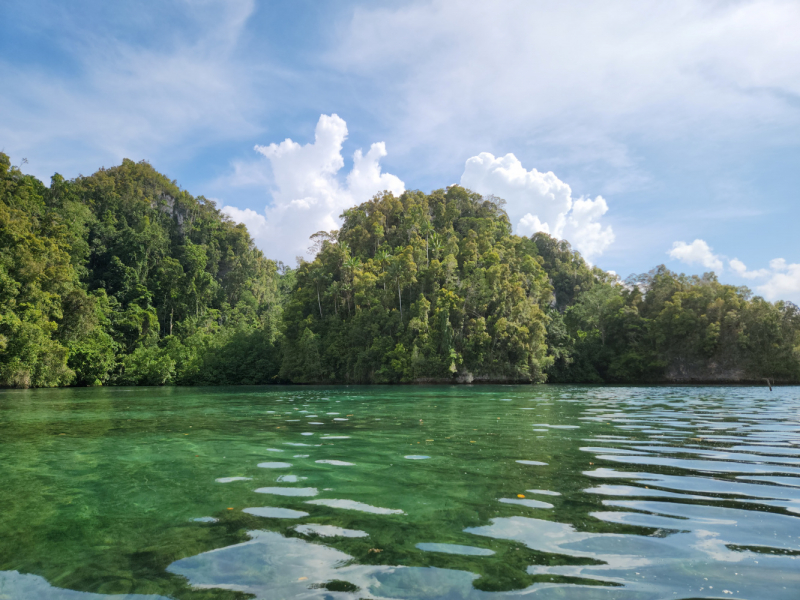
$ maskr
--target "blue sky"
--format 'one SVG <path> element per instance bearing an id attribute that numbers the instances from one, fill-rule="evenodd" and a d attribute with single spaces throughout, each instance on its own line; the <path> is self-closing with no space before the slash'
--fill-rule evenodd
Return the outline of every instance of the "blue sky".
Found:
<path id="1" fill-rule="evenodd" d="M 192 193 L 215 199 L 231 217 L 246 222 L 266 254 L 290 263 L 304 251 L 308 234 L 335 225 L 341 210 L 381 190 L 437 189 L 457 182 L 505 198 L 517 233 L 545 230 L 567 238 L 595 264 L 625 276 L 662 264 L 692 274 L 714 269 L 724 282 L 747 286 L 771 299 L 800 299 L 800 2 L 775 0 L 548 2 L 363 2 L 191 0 L 129 3 L 8 0 L 0 4 L 0 148 L 45 182 L 56 171 L 70 178 L 125 159 L 147 160 Z"/>

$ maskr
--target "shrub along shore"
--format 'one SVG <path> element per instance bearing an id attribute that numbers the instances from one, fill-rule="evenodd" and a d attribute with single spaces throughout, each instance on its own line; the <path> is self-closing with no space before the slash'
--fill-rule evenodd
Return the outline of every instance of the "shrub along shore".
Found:
<path id="1" fill-rule="evenodd" d="M 769 302 L 742 287 L 723 285 L 712 272 L 699 277 L 673 273 L 663 266 L 625 280 L 588 264 L 568 243 L 541 233 L 528 237 L 514 235 L 501 199 L 481 196 L 456 185 L 429 194 L 411 190 L 398 198 L 387 192 L 344 212 L 342 229 L 311 236 L 317 256 L 292 268 L 269 259 L 256 249 L 244 225 L 233 223 L 207 199 L 190 195 L 145 162 L 123 161 L 122 165 L 70 180 L 54 174 L 49 187 L 10 164 L 9 156 L 0 153 L 0 387 L 41 387 L 99 385 L 214 385 L 291 383 L 521 382 L 619 383 L 800 383 L 800 309 L 790 302 Z"/>

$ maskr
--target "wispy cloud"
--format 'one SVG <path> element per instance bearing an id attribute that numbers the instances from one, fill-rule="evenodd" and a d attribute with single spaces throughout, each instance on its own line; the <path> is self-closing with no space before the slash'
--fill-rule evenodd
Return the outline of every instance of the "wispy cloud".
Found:
<path id="1" fill-rule="evenodd" d="M 550 148 L 553 160 L 607 165 L 607 178 L 633 185 L 648 180 L 630 147 L 644 139 L 675 143 L 691 138 L 723 140 L 769 129 L 773 138 L 788 140 L 800 121 L 796 100 L 800 92 L 800 5 L 792 0 L 747 0 L 739 2 L 706 2 L 695 0 L 656 4 L 625 0 L 585 4 L 515 0 L 493 2 L 432 0 L 391 7 L 360 7 L 328 59 L 333 66 L 386 91 L 382 108 L 396 122 L 395 144 L 406 140 L 410 148 L 434 147 L 439 155 L 452 148 L 492 148 L 497 139 L 531 140 L 539 149 Z"/>
<path id="2" fill-rule="evenodd" d="M 34 171 L 46 178 L 54 171 L 77 166 L 92 171 L 99 166 L 119 161 L 122 157 L 157 159 L 175 153 L 187 153 L 187 147 L 200 141 L 206 144 L 251 133 L 255 126 L 253 116 L 259 101 L 254 90 L 248 86 L 247 68 L 234 54 L 244 26 L 254 9 L 254 0 L 243 0 L 238 2 L 185 2 L 183 17 L 193 21 L 192 36 L 158 28 L 158 44 L 149 36 L 146 44 L 120 39 L 91 24 L 71 23 L 81 33 L 65 39 L 64 55 L 68 56 L 75 68 L 58 73 L 0 59 L 0 78 L 8 84 L 0 96 L 0 112 L 15 118 L 0 121 L 0 135 L 8 151 L 27 156 Z"/>

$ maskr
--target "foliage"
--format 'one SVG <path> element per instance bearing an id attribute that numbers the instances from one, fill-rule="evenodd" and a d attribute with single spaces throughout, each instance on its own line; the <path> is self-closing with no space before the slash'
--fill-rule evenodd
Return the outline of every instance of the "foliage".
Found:
<path id="1" fill-rule="evenodd" d="M 629 278 L 627 282 L 611 281 L 597 283 L 566 310 L 564 317 L 568 338 L 571 342 L 571 365 L 551 373 L 551 380 L 569 382 L 655 382 L 772 381 L 795 382 L 800 380 L 800 310 L 790 302 L 770 303 L 759 297 L 753 298 L 747 288 L 720 284 L 713 273 L 690 277 L 671 272 L 662 265 L 646 274 Z"/>
<path id="2" fill-rule="evenodd" d="M 69 181 L 55 174 L 49 188 L 11 165 L 7 156 L 0 153 L 0 385 L 20 387 L 66 385 L 198 383 L 208 384 L 265 382 L 277 375 L 278 359 L 264 360 L 274 352 L 286 282 L 293 274 L 279 273 L 276 265 L 255 248 L 244 226 L 229 221 L 210 200 L 192 197 L 146 163 L 123 161 L 122 165 Z"/>
<path id="3" fill-rule="evenodd" d="M 60 228 L 48 216 L 44 200 L 47 190 L 37 179 L 22 174 L 18 168 L 11 167 L 8 157 L 0 153 L 0 385 L 21 387 L 36 386 L 52 386 L 68 384 L 75 375 L 67 366 L 68 350 L 55 336 L 62 313 L 61 297 L 69 294 L 78 283 Z"/>
<path id="4" fill-rule="evenodd" d="M 713 274 L 689 277 L 661 267 L 624 281 L 589 264 L 567 242 L 539 232 L 529 238 L 513 235 L 502 201 L 455 186 L 432 192 L 385 193 L 344 212 L 342 230 L 312 235 L 315 257 L 292 270 L 265 258 L 255 247 L 245 227 L 231 222 L 211 201 L 188 194 L 145 162 L 124 161 L 121 165 L 69 181 L 54 174 L 49 187 L 14 166 L 0 152 L 0 387 L 83 385 L 223 385 L 295 382 L 393 383 L 419 381 L 635 382 L 698 381 L 800 381 L 800 309 L 788 302 L 770 303 L 742 288 L 720 284 Z"/>
<path id="5" fill-rule="evenodd" d="M 315 235 L 320 250 L 313 261 L 301 264 L 296 271 L 297 283 L 284 312 L 284 355 L 280 376 L 294 382 L 396 382 L 430 380 L 490 380 L 541 381 L 550 362 L 545 337 L 548 320 L 544 308 L 550 305 L 551 289 L 534 241 L 513 235 L 507 216 L 498 204 L 457 186 L 431 193 L 407 192 L 397 198 L 388 192 L 345 212 L 341 231 Z"/>

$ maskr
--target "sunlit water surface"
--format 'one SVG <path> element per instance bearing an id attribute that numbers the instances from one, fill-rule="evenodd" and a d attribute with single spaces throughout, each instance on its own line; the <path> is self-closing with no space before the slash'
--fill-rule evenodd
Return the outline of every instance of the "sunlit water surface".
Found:
<path id="1" fill-rule="evenodd" d="M 138 388 L 13 391 L 0 392 L 0 600 L 202 599 L 206 600 L 310 598 L 483 599 L 518 597 L 573 599 L 755 598 L 797 600 L 800 596 L 800 388 L 719 388 L 507 386 L 409 387 L 281 387 L 206 389 Z"/>

